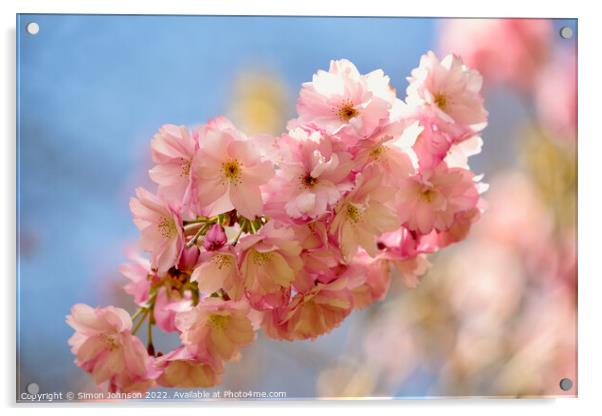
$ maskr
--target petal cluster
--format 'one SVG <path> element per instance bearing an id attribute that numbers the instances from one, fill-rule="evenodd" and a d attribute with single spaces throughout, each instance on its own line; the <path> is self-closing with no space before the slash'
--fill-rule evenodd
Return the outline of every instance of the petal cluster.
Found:
<path id="1" fill-rule="evenodd" d="M 480 73 L 465 66 L 460 58 L 452 54 L 440 59 L 429 51 L 410 75 L 407 96 L 399 99 L 382 69 L 363 74 L 348 59 L 336 60 L 302 86 L 297 103 L 298 117 L 288 122 L 287 131 L 278 136 L 248 136 L 222 116 L 194 128 L 165 124 L 150 142 L 154 166 L 148 173 L 157 186 L 156 193 L 139 187 L 130 202 L 134 222 L 141 234 L 141 247 L 149 256 L 134 255 L 120 270 L 129 281 L 125 289 L 139 308 L 131 319 L 126 311 L 111 306 L 96 309 L 76 304 L 66 320 L 76 332 L 70 341 L 77 365 L 91 374 L 99 385 L 107 383 L 111 390 L 144 390 L 157 386 L 189 388 L 214 386 L 221 383 L 225 363 L 237 359 L 262 330 L 270 338 L 293 341 L 316 338 L 336 328 L 355 309 L 361 309 L 385 297 L 395 273 L 410 287 L 416 286 L 429 266 L 428 255 L 464 239 L 482 212 L 481 194 L 486 188 L 468 166 L 469 157 L 480 152 L 488 114 L 483 105 Z M 164 354 L 152 341 L 153 328 L 177 334 L 181 344 Z M 136 332 L 145 325 L 146 349 Z"/>

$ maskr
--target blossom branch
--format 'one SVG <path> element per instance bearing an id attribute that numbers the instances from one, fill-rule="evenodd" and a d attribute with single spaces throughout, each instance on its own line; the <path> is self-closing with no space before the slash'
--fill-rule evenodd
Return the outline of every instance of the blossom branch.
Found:
<path id="1" fill-rule="evenodd" d="M 150 142 L 155 167 L 148 172 L 157 186 L 156 194 L 139 187 L 129 204 L 149 259 L 137 257 L 121 269 L 130 282 L 125 289 L 140 307 L 131 318 L 122 308 L 94 308 L 75 304 L 67 321 L 79 334 L 70 341 L 79 366 L 114 391 L 146 390 L 158 385 L 168 387 L 211 387 L 220 383 L 224 366 L 255 340 L 259 329 L 269 338 L 291 340 L 315 339 L 341 324 L 349 314 L 387 296 L 393 267 L 408 286 L 416 286 L 430 265 L 426 255 L 463 240 L 480 215 L 483 186 L 468 166 L 468 157 L 480 152 L 480 134 L 488 119 L 480 92 L 482 80 L 477 72 L 466 67 L 458 57 L 451 54 L 440 60 L 431 51 L 423 56 L 418 67 L 412 71 L 405 101 L 400 100 L 381 69 L 362 75 L 349 60 L 332 61 L 328 71 L 320 71 L 302 86 L 297 104 L 298 117 L 288 123 L 288 130 L 277 138 L 250 138 L 221 116 L 192 131 L 185 126 L 164 125 Z M 153 327 L 179 335 L 181 345 L 164 355 L 155 351 Z M 147 347 L 134 335 L 147 321 Z M 85 341 L 93 343 L 85 348 L 99 354 L 77 354 Z"/>

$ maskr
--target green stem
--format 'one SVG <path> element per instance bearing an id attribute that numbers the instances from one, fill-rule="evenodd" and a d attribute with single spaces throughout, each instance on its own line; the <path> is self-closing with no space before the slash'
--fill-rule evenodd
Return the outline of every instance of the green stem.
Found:
<path id="1" fill-rule="evenodd" d="M 185 227 L 189 225 L 201 224 L 206 222 L 210 220 L 210 218 L 200 216 L 202 217 L 197 217 L 196 219 L 192 220 L 183 221 L 183 223 Z"/>
<path id="2" fill-rule="evenodd" d="M 190 240 L 186 243 L 186 247 L 188 248 L 192 247 L 201 236 L 207 231 L 209 223 L 205 223 Z"/>
<path id="3" fill-rule="evenodd" d="M 242 228 L 241 228 L 235 238 L 232 244 L 232 246 L 236 246 L 236 245 L 238 242 L 243 232 Z"/>
<path id="4" fill-rule="evenodd" d="M 132 322 L 136 320 L 139 315 L 146 309 L 144 308 L 139 308 L 132 316 L 131 318 Z"/>
<path id="5" fill-rule="evenodd" d="M 142 324 L 145 320 L 150 310 L 149 309 L 145 309 L 141 319 L 138 321 L 132 330 L 132 335 L 136 334 L 136 333 Z"/>
<path id="6" fill-rule="evenodd" d="M 196 231 L 204 225 L 204 223 L 192 223 L 194 224 L 190 224 L 184 225 L 184 230 L 186 235 L 188 235 Z"/>

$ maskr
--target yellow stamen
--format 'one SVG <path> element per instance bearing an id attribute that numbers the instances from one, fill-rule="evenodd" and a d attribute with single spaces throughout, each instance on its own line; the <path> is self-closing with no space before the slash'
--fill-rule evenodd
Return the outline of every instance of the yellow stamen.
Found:
<path id="1" fill-rule="evenodd" d="M 210 325 L 215 329 L 223 329 L 227 325 L 230 318 L 229 316 L 217 314 L 210 314 L 208 320 Z"/>
<path id="2" fill-rule="evenodd" d="M 436 194 L 436 193 L 434 190 L 430 189 L 426 189 L 422 191 L 419 196 L 422 201 L 429 203 L 433 200 Z"/>
<path id="3" fill-rule="evenodd" d="M 379 145 L 371 151 L 370 150 L 369 156 L 374 159 L 376 160 L 380 158 L 380 156 L 384 153 L 385 149 L 386 148 L 382 145 Z"/>
<path id="4" fill-rule="evenodd" d="M 445 110 L 445 108 L 447 104 L 447 96 L 442 93 L 436 93 L 434 96 L 434 102 L 441 110 Z"/>
<path id="5" fill-rule="evenodd" d="M 109 351 L 113 351 L 119 349 L 119 344 L 114 337 L 110 336 L 109 336 L 105 338 L 105 341 L 109 350 Z"/>
<path id="6" fill-rule="evenodd" d="M 258 266 L 262 266 L 269 262 L 271 259 L 271 253 L 269 252 L 259 252 L 255 250 L 254 249 L 252 259 L 254 264 Z"/>
<path id="7" fill-rule="evenodd" d="M 308 173 L 309 174 L 303 175 L 300 178 L 300 179 L 302 186 L 309 189 L 313 188 L 318 182 L 318 179 L 313 177 Z"/>
<path id="8" fill-rule="evenodd" d="M 336 110 L 336 113 L 340 120 L 346 122 L 350 121 L 353 118 L 359 115 L 359 110 L 355 109 L 351 101 L 347 100 L 347 101 L 342 102 Z"/>
<path id="9" fill-rule="evenodd" d="M 222 163 L 223 174 L 225 179 L 230 182 L 235 184 L 240 183 L 241 169 L 241 165 L 237 160 L 233 159 L 226 162 Z"/>
<path id="10" fill-rule="evenodd" d="M 182 177 L 186 177 L 189 175 L 191 166 L 191 162 L 190 160 L 186 160 L 182 158 L 182 162 L 181 169 L 182 169 L 180 175 Z"/>
<path id="11" fill-rule="evenodd" d="M 357 223 L 361 219 L 362 213 L 361 209 L 359 207 L 352 203 L 347 203 L 344 208 L 345 214 L 348 220 L 353 223 Z"/>
<path id="12" fill-rule="evenodd" d="M 174 238 L 177 234 L 177 228 L 175 222 L 172 218 L 163 217 L 157 226 L 161 234 L 165 238 Z"/>
<path id="13" fill-rule="evenodd" d="M 233 261 L 232 256 L 222 254 L 218 254 L 213 257 L 212 261 L 216 264 L 218 270 L 222 270 L 224 268 L 228 268 L 232 266 Z"/>

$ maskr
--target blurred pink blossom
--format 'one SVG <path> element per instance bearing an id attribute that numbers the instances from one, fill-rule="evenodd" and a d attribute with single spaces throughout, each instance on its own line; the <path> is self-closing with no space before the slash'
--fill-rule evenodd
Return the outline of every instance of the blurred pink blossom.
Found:
<path id="1" fill-rule="evenodd" d="M 569 53 L 563 53 L 555 57 L 539 74 L 536 84 L 535 96 L 538 113 L 545 126 L 550 128 L 558 134 L 569 139 L 576 140 L 577 118 L 577 94 L 576 55 Z"/>
<path id="2" fill-rule="evenodd" d="M 553 29 L 551 20 L 547 19 L 443 19 L 440 36 L 440 50 L 444 53 L 452 52 L 462 58 L 465 64 L 479 71 L 487 81 L 488 86 L 498 83 L 504 83 L 516 86 L 526 91 L 531 91 L 536 77 L 548 58 L 553 38 Z"/>

